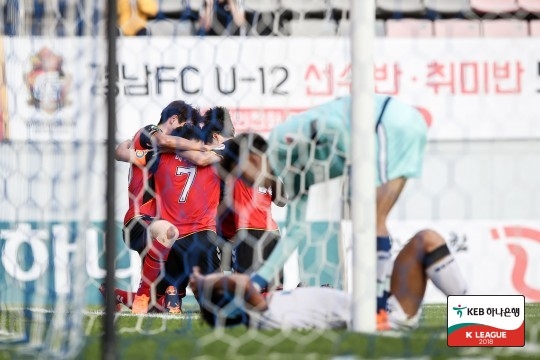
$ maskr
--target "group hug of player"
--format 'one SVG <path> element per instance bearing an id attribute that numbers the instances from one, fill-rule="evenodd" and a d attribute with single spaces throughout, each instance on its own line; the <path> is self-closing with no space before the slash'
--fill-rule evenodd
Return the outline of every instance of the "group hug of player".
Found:
<path id="1" fill-rule="evenodd" d="M 325 328 L 348 327 L 351 322 L 351 296 L 342 290 L 324 287 L 302 287 L 289 291 L 272 291 L 263 296 L 262 290 L 268 288 L 290 254 L 307 234 L 296 231 L 295 225 L 305 220 L 305 213 L 290 210 L 305 209 L 309 187 L 313 184 L 347 174 L 350 161 L 350 97 L 343 97 L 293 116 L 273 129 L 268 141 L 253 132 L 236 135 L 227 109 L 213 108 L 201 116 L 197 109 L 181 101 L 174 101 L 163 110 L 158 125 L 149 125 L 139 131 L 132 140 L 120 144 L 117 149 L 117 160 L 130 162 L 129 207 L 124 220 L 124 239 L 129 248 L 139 252 L 143 260 L 140 286 L 136 293 L 115 289 L 116 301 L 131 307 L 133 312 L 139 314 L 154 310 L 181 313 L 181 299 L 189 285 L 199 302 L 203 318 L 211 325 L 243 324 L 263 329 L 276 328 Z M 407 329 L 417 326 L 428 278 L 446 295 L 464 294 L 467 288 L 465 279 L 443 238 L 435 231 L 423 230 L 414 235 L 393 261 L 390 255 L 391 243 L 385 221 L 408 179 L 421 174 L 427 127 L 420 113 L 412 107 L 388 96 L 375 95 L 375 127 L 377 151 L 377 320 L 379 329 Z M 289 200 L 286 238 L 280 240 L 280 233 L 271 213 L 271 201 L 282 206 Z M 324 160 L 327 165 L 322 175 L 316 164 Z"/>
<path id="2" fill-rule="evenodd" d="M 215 164 L 222 160 L 223 142 L 234 136 L 234 128 L 228 111 L 223 108 L 211 108 L 202 116 L 197 109 L 182 101 L 173 101 L 162 112 L 158 124 L 145 126 L 136 133 L 132 140 L 121 143 L 116 150 L 117 160 L 131 162 L 129 178 L 129 207 L 125 215 L 123 237 L 127 246 L 140 254 L 142 259 L 141 282 L 136 293 L 115 289 L 116 302 L 131 307 L 133 313 L 143 314 L 149 311 L 181 312 L 181 299 L 185 294 L 193 267 L 197 266 L 203 274 L 210 274 L 224 268 L 232 269 L 237 272 L 249 272 L 264 259 L 259 256 L 267 256 L 280 237 L 277 223 L 271 217 L 271 202 L 284 206 L 285 196 L 276 196 L 282 187 L 271 181 L 253 188 L 241 181 L 223 174 Z M 224 261 L 219 261 L 221 252 L 225 254 Z"/>

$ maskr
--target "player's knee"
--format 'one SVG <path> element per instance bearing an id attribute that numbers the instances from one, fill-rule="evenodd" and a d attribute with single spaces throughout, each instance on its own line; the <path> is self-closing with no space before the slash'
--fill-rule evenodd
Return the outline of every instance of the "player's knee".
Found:
<path id="1" fill-rule="evenodd" d="M 446 243 L 444 239 L 440 234 L 433 230 L 427 229 L 419 232 L 414 236 L 414 241 L 416 241 L 420 244 L 418 244 L 424 251 L 426 253 L 430 252 Z"/>
<path id="2" fill-rule="evenodd" d="M 167 230 L 166 235 L 167 239 L 171 242 L 171 244 L 178 239 L 179 235 L 179 231 L 178 230 L 174 225 L 170 225 Z"/>

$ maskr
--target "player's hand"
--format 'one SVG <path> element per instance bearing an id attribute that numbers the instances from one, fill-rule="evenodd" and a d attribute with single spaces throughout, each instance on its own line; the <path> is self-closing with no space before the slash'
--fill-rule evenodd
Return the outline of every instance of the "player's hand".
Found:
<path id="1" fill-rule="evenodd" d="M 201 152 L 205 152 L 213 150 L 215 146 L 205 144 L 201 144 L 200 150 Z"/>

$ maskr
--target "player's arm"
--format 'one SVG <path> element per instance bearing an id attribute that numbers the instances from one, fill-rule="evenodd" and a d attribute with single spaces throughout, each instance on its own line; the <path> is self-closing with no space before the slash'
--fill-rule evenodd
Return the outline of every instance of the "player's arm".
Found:
<path id="1" fill-rule="evenodd" d="M 137 165 L 143 167 L 148 163 L 150 163 L 150 159 L 154 156 L 155 152 L 148 150 L 136 150 L 130 147 L 132 142 L 128 140 L 119 144 L 116 149 L 115 153 L 115 157 L 117 161 L 121 161 L 126 162 Z"/>
<path id="2" fill-rule="evenodd" d="M 167 135 L 161 132 L 157 132 L 153 134 L 152 139 L 160 150 L 166 149 L 167 150 L 195 151 L 203 152 L 212 150 L 212 146 L 202 143 L 198 141 L 189 140 L 179 137 L 175 136 Z"/>
<path id="3" fill-rule="evenodd" d="M 160 150 L 170 151 L 183 150 L 207 151 L 212 149 L 212 147 L 201 143 L 197 141 L 189 140 L 175 136 L 164 134 L 158 126 L 154 125 L 149 125 L 145 127 L 141 133 L 138 141 L 141 148 L 146 149 L 152 149 L 156 147 Z"/>
<path id="4" fill-rule="evenodd" d="M 201 275 L 199 267 L 194 267 L 190 279 L 189 285 L 198 301 L 203 297 L 211 299 L 213 295 L 228 293 L 237 295 L 242 295 L 246 305 L 251 309 L 259 311 L 267 311 L 268 305 L 264 297 L 252 284 L 249 276 L 242 274 L 225 275 L 220 273 L 215 273 L 207 275 Z"/>
<path id="5" fill-rule="evenodd" d="M 276 272 L 280 271 L 292 253 L 296 250 L 303 239 L 305 239 L 305 226 L 297 226 L 291 219 L 292 216 L 289 211 L 286 228 L 286 235 L 279 241 L 277 243 L 269 257 L 265 261 L 261 267 L 257 271 L 251 275 L 252 282 L 260 289 L 268 287 L 275 277 Z M 292 200 L 295 204 L 291 205 L 290 209 L 301 208 L 299 209 L 305 208 L 307 201 L 307 195 L 302 195 Z M 300 219 L 296 219 L 296 221 L 305 222 L 305 214 L 304 217 Z"/>
<path id="6" fill-rule="evenodd" d="M 218 162 L 221 160 L 221 156 L 216 153 L 217 152 L 211 151 L 204 151 L 206 152 L 192 150 L 190 151 L 181 151 L 179 154 L 181 157 L 198 166 L 207 166 Z"/>
<path id="7" fill-rule="evenodd" d="M 129 162 L 129 149 L 131 148 L 132 142 L 131 140 L 125 140 L 116 147 L 115 152 L 115 160 L 119 161 L 128 162 Z"/>

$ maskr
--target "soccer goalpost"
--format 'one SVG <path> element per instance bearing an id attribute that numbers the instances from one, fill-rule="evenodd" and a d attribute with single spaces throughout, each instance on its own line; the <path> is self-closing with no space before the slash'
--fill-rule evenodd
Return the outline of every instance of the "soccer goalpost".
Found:
<path id="1" fill-rule="evenodd" d="M 351 95 L 352 99 L 351 130 L 351 157 L 352 177 L 351 181 L 352 193 L 351 197 L 352 243 L 353 254 L 351 268 L 352 266 L 353 322 L 353 331 L 373 332 L 376 328 L 375 318 L 376 308 L 376 275 L 376 234 L 375 229 L 376 219 L 375 202 L 375 146 L 373 126 L 374 108 L 373 94 L 374 90 L 373 72 L 375 8 L 375 1 L 351 1 L 351 9 L 352 30 L 350 39 L 351 45 L 352 80 Z"/>

